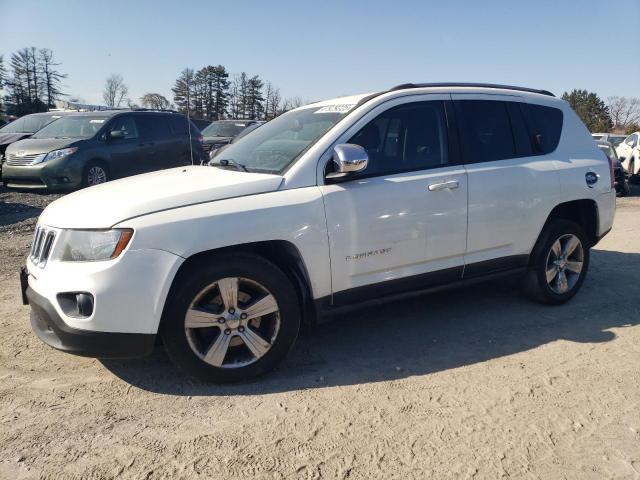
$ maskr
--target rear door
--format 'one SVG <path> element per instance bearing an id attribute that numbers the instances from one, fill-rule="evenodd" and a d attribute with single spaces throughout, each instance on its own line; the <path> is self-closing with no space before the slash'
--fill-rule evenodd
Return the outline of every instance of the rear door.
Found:
<path id="1" fill-rule="evenodd" d="M 459 164 L 455 140 L 450 136 L 456 132 L 450 128 L 447 113 L 448 95 L 428 95 L 417 97 L 420 101 L 411 101 L 405 97 L 388 102 L 375 108 L 349 130 L 338 143 L 354 143 L 366 148 L 370 163 L 364 171 L 340 183 L 322 185 L 330 244 L 332 274 L 333 302 L 338 305 L 371 298 L 381 294 L 394 293 L 455 280 L 461 278 L 466 241 L 467 181 L 464 168 Z"/>
<path id="2" fill-rule="evenodd" d="M 468 178 L 468 192 L 469 198 L 467 246 L 465 256 L 465 278 L 524 265 L 546 219 L 560 195 L 559 182 L 553 161 L 553 153 L 542 155 L 536 148 L 533 132 L 527 126 L 524 110 L 528 107 L 518 96 L 452 94 L 454 101 L 460 131 L 463 156 Z M 539 133 L 538 141 L 554 140 L 542 137 Z"/>
<path id="3" fill-rule="evenodd" d="M 147 150 L 148 154 L 141 165 L 144 172 L 148 172 L 181 165 L 179 147 L 179 141 L 177 136 L 173 134 L 168 119 L 168 115 L 162 114 L 145 113 L 136 116 L 136 121 L 140 130 L 141 142 Z"/>

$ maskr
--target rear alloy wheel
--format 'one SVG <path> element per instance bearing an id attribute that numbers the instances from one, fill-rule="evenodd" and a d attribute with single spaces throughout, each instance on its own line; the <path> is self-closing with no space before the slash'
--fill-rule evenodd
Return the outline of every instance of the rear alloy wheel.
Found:
<path id="1" fill-rule="evenodd" d="M 574 287 L 580 277 L 584 263 L 584 250 L 581 242 L 579 238 L 572 234 L 566 234 L 557 239 L 552 245 L 548 253 L 546 264 L 546 278 L 549 288 L 557 294 L 561 295 L 566 293 Z"/>
<path id="2" fill-rule="evenodd" d="M 551 220 L 543 231 L 531 257 L 530 266 L 524 280 L 525 291 L 529 297 L 539 302 L 549 304 L 558 304 L 566 302 L 575 295 L 582 285 L 588 268 L 590 251 L 586 235 L 580 226 L 573 222 L 562 219 Z"/>
<path id="3" fill-rule="evenodd" d="M 181 273 L 167 300 L 160 331 L 166 350 L 173 361 L 189 374 L 202 380 L 222 383 L 246 380 L 271 370 L 285 357 L 296 339 L 300 324 L 300 311 L 296 291 L 285 274 L 270 262 L 259 256 L 248 254 L 234 254 L 212 259 L 205 265 L 189 266 L 187 271 Z"/>

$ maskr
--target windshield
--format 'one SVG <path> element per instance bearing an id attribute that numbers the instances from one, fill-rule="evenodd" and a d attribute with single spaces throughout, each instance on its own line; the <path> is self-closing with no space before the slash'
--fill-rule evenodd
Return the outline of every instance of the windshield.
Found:
<path id="1" fill-rule="evenodd" d="M 233 137 L 240 133 L 244 129 L 246 125 L 242 123 L 220 122 L 213 122 L 202 131 L 203 136 L 213 137 L 217 136 L 222 137 Z"/>
<path id="2" fill-rule="evenodd" d="M 615 147 L 619 146 L 623 141 L 626 137 L 624 136 L 609 136 L 608 139 L 609 142 Z"/>
<path id="3" fill-rule="evenodd" d="M 279 116 L 258 128 L 242 139 L 230 145 L 217 157 L 215 161 L 229 160 L 242 165 L 250 171 L 254 171 L 270 173 L 280 173 L 286 168 L 304 151 L 314 143 L 343 117 L 346 112 L 338 112 L 331 109 L 314 107 L 293 111 Z"/>
<path id="4" fill-rule="evenodd" d="M 26 115 L 8 124 L 0 129 L 0 133 L 34 133 L 38 131 L 46 125 L 61 117 L 61 115 L 50 114 L 52 115 Z"/>
<path id="5" fill-rule="evenodd" d="M 66 116 L 50 124 L 41 130 L 31 138 L 88 138 L 94 136 L 107 120 L 104 116 L 99 117 L 83 116 Z"/>

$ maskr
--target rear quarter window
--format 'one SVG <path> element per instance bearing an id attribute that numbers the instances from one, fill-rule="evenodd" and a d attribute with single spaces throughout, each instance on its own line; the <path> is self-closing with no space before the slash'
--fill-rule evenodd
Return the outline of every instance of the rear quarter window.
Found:
<path id="1" fill-rule="evenodd" d="M 556 150 L 560 139 L 563 123 L 563 112 L 557 108 L 533 104 L 523 104 L 523 111 L 533 138 L 537 154 L 546 154 L 551 153 Z"/>

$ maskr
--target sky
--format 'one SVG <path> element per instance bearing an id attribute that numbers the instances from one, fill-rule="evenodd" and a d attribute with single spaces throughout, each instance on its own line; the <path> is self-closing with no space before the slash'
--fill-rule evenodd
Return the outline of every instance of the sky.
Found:
<path id="1" fill-rule="evenodd" d="M 451 81 L 500 83 L 546 89 L 558 95 L 577 87 L 596 92 L 602 98 L 615 95 L 640 97 L 640 65 L 638 28 L 640 17 L 640 0 L 582 1 L 426 1 L 377 0 L 347 1 L 267 1 L 113 0 L 103 1 L 55 0 L 0 0 L 0 53 L 7 60 L 11 53 L 26 46 L 51 49 L 66 75 L 63 92 L 89 103 L 102 103 L 103 82 L 112 73 L 122 74 L 135 103 L 146 92 L 160 92 L 172 101 L 171 87 L 183 68 L 222 64 L 232 73 L 257 74 L 279 87 L 283 97 L 298 97 L 310 101 L 351 94 L 380 91 L 401 83 Z"/>

